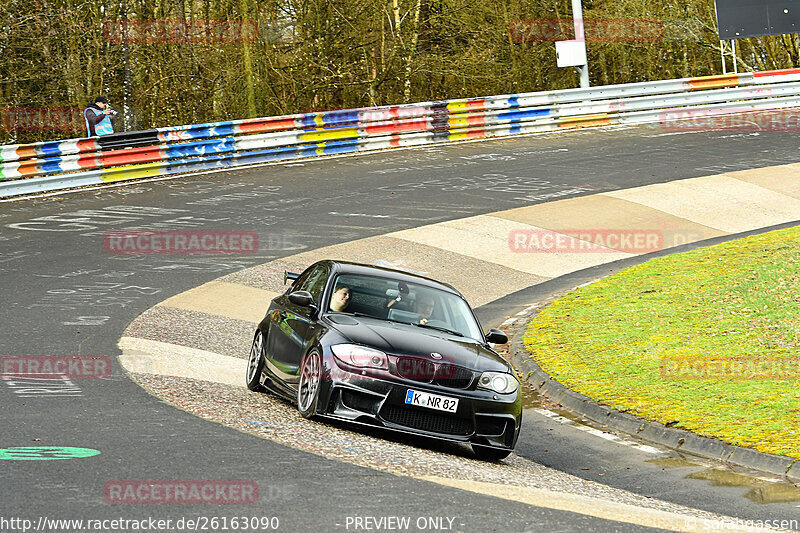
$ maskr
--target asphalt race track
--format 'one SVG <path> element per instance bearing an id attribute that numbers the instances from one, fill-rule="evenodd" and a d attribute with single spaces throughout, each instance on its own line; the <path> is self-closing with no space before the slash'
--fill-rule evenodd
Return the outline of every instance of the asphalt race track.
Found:
<path id="1" fill-rule="evenodd" d="M 151 181 L 0 204 L 0 274 L 2 278 L 2 356 L 83 355 L 111 357 L 112 377 L 58 383 L 8 379 L 0 381 L 0 450 L 13 447 L 58 446 L 98 449 L 100 455 L 54 461 L 1 460 L 3 482 L 0 486 L 0 531 L 23 531 L 19 520 L 62 519 L 166 519 L 174 526 L 180 518 L 278 517 L 280 531 L 389 531 L 388 523 L 356 522 L 354 517 L 410 517 L 413 531 L 636 531 L 648 529 L 629 521 L 600 519 L 581 512 L 507 500 L 334 461 L 211 423 L 161 402 L 132 382 L 116 363 L 118 338 L 140 313 L 166 298 L 226 274 L 298 252 L 431 223 L 598 192 L 800 161 L 797 137 L 790 133 L 695 133 L 672 135 L 644 127 L 577 132 L 415 149 L 254 168 L 161 181 Z M 706 471 L 703 463 L 651 462 L 647 455 L 528 411 L 516 454 L 570 474 L 677 504 L 744 519 L 800 519 L 799 501 L 782 502 L 740 481 L 686 479 L 686 474 Z M 107 231 L 139 228 L 173 230 L 206 229 L 256 231 L 260 239 L 259 253 L 243 255 L 120 255 L 105 252 L 103 236 Z M 258 503 L 241 505 L 110 505 L 104 496 L 104 486 L 122 480 L 249 480 L 259 485 Z M 50 527 L 47 531 L 81 531 L 74 527 Z"/>

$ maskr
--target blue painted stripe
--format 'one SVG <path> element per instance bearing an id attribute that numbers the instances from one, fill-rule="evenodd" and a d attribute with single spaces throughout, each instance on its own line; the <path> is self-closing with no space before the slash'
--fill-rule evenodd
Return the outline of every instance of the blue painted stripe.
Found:
<path id="1" fill-rule="evenodd" d="M 359 122 L 359 112 L 352 110 L 342 110 L 344 111 L 328 112 L 323 114 L 323 121 L 325 125 L 337 125 L 357 123 Z"/>
<path id="2" fill-rule="evenodd" d="M 45 142 L 35 148 L 35 152 L 39 155 L 45 156 L 62 155 L 61 142 L 50 142 Z"/>
<path id="3" fill-rule="evenodd" d="M 299 120 L 301 127 L 317 127 L 316 117 L 317 119 L 317 113 L 311 113 L 303 115 Z"/>
<path id="4" fill-rule="evenodd" d="M 230 152 L 235 150 L 235 138 L 230 137 L 219 139 L 215 139 L 191 142 L 167 147 L 163 150 L 168 158 L 183 158 L 223 152 Z"/>
<path id="5" fill-rule="evenodd" d="M 40 174 L 45 173 L 51 173 L 64 172 L 60 165 L 60 161 L 50 161 L 52 162 L 37 163 L 36 167 Z"/>
<path id="6" fill-rule="evenodd" d="M 536 109 L 524 110 L 525 111 L 518 110 L 501 113 L 496 115 L 498 119 L 505 120 L 517 121 L 532 118 L 551 116 L 551 108 L 534 108 Z"/>

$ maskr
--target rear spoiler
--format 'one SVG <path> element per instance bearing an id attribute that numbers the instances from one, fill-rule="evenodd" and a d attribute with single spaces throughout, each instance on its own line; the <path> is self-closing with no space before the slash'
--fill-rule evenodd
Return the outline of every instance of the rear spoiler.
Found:
<path id="1" fill-rule="evenodd" d="M 284 284 L 286 284 L 289 280 L 293 281 L 300 277 L 300 273 L 296 273 L 287 271 L 285 271 L 284 276 Z"/>

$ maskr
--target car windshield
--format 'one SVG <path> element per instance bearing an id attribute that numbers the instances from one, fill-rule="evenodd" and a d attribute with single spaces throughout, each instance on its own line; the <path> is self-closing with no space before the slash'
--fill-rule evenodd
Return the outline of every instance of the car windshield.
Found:
<path id="1" fill-rule="evenodd" d="M 483 335 L 467 303 L 457 295 L 430 287 L 383 277 L 353 274 L 340 274 L 331 288 L 328 310 L 398 322 L 445 332 L 453 335 L 482 340 Z"/>

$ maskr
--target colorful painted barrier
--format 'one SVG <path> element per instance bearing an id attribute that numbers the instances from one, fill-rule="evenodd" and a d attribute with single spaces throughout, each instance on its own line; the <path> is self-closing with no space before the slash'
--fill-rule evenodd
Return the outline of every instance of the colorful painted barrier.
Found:
<path id="1" fill-rule="evenodd" d="M 334 111 L 169 127 L 106 136 L 0 147 L 0 197 L 141 178 L 326 155 L 352 153 L 378 149 L 551 131 L 568 128 L 655 122 L 666 112 L 677 109 L 712 109 L 720 112 L 739 113 L 743 110 L 780 109 L 800 106 L 800 69 L 783 70 L 562 90 Z"/>

